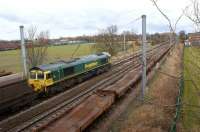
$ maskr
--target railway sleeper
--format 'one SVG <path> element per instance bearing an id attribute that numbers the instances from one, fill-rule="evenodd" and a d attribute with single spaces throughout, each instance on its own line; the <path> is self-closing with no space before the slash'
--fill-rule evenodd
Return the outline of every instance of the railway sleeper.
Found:
<path id="1" fill-rule="evenodd" d="M 90 96 L 83 102 L 70 111 L 69 112 L 66 117 L 62 118 L 58 121 L 63 125 L 61 126 L 60 126 L 59 122 L 58 125 L 56 124 L 52 127 L 51 128 L 50 132 L 57 131 L 63 132 L 64 131 L 76 132 L 80 132 L 84 130 L 86 128 L 95 120 L 104 112 L 114 103 L 115 97 L 114 93 L 110 92 L 105 92 L 101 91 L 103 92 L 94 92 L 96 93 Z M 37 131 L 42 130 L 40 129 L 42 128 L 38 128 Z M 41 129 L 46 129 L 46 127 L 44 127 Z M 48 125 L 47 123 L 46 125 Z"/>
<path id="2" fill-rule="evenodd" d="M 0 115 L 6 113 L 4 112 L 8 112 L 15 113 L 15 112 L 20 110 L 21 108 L 22 107 L 27 106 L 31 106 L 32 102 L 37 98 L 37 94 L 28 94 L 24 95 L 21 97 L 14 100 L 9 101 L 4 103 L 5 104 L 1 104 Z"/>
<path id="3" fill-rule="evenodd" d="M 131 72 L 121 79 L 121 86 L 117 83 L 114 84 L 105 89 L 99 89 L 90 96 L 83 102 L 73 109 L 64 117 L 60 120 L 59 119 L 59 123 L 53 124 L 53 129 L 49 130 L 51 131 L 74 131 L 78 132 L 82 131 L 87 127 L 97 118 L 104 112 L 113 104 L 116 97 L 124 95 L 127 90 L 133 85 L 140 80 L 141 76 L 141 71 L 136 77 L 136 72 L 133 71 L 131 74 Z M 167 50 L 163 50 L 163 54 L 159 54 L 159 55 L 155 57 L 155 59 L 150 62 L 147 67 L 148 73 L 156 64 L 169 50 L 168 48 Z M 120 88 L 122 85 L 126 85 L 124 87 Z M 126 81 L 123 84 L 122 81 Z"/>

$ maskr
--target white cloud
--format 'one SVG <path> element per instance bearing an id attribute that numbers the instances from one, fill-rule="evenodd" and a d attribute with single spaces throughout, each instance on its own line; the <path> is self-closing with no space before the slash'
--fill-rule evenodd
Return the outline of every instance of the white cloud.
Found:
<path id="1" fill-rule="evenodd" d="M 50 30 L 51 37 L 70 36 L 86 34 L 95 34 L 100 28 L 104 28 L 112 24 L 123 25 L 135 19 L 143 14 L 147 14 L 147 32 L 153 32 L 168 31 L 167 22 L 158 12 L 150 1 L 151 0 L 84 0 L 0 0 L 0 39 L 19 39 L 19 25 L 24 25 L 26 29 L 31 25 L 36 25 L 39 30 Z M 180 14 L 182 10 L 189 2 L 189 0 L 159 0 L 158 3 L 161 7 L 175 23 L 175 20 Z M 136 30 L 140 33 L 140 27 L 141 23 L 139 21 L 125 26 L 120 27 L 120 30 L 128 29 L 132 29 Z M 186 26 L 192 24 L 185 18 L 180 21 L 180 25 L 178 29 L 182 28 L 188 30 L 192 30 Z"/>

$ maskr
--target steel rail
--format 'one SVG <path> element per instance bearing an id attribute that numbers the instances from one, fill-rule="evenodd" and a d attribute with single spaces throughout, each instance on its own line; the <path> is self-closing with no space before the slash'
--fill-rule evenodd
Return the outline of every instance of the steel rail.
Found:
<path id="1" fill-rule="evenodd" d="M 100 84 L 100 82 L 95 85 L 97 86 L 94 86 L 89 89 L 88 90 L 91 91 L 93 90 L 91 89 L 94 89 L 98 87 L 98 84 L 100 87 L 100 85 L 104 86 L 102 85 L 103 83 L 104 85 L 105 86 L 110 84 L 108 84 L 109 80 L 108 82 L 109 79 L 107 79 L 109 78 L 105 79 L 105 81 L 102 80 Z M 137 57 L 139 58 L 140 55 L 135 54 L 137 55 L 130 57 L 129 58 L 124 60 L 125 61 L 121 61 L 117 63 L 116 62 L 116 66 L 122 64 L 125 66 L 127 66 L 122 63 L 127 62 L 134 58 L 138 58 Z M 121 78 L 123 76 L 119 74 L 122 73 L 123 70 L 120 70 L 122 71 L 118 73 L 113 75 L 114 77 L 118 75 L 119 76 L 115 78 L 117 79 L 112 79 L 115 81 L 112 81 L 112 83 L 116 81 L 116 80 Z M 87 90 L 85 91 L 82 93 L 83 94 L 76 97 L 73 99 L 70 100 L 76 100 L 81 96 L 86 95 L 87 92 L 88 94 Z M 161 46 L 158 46 L 154 49 L 156 49 Z M 127 68 L 123 69 L 125 70 L 129 68 L 128 66 Z M 150 55 L 154 52 L 150 53 L 148 54 Z M 134 68 L 133 67 L 132 64 L 130 67 Z M 119 69 L 115 71 L 116 73 Z M 68 105 L 70 101 L 69 99 L 68 103 Z M 152 51 L 153 51 L 153 49 L 149 50 Z M 0 121 L 0 125 L 1 127 L 1 123 Z M 139 61 L 139 60 L 140 59 L 136 60 Z M 112 77 L 111 75 L 110 79 Z M 39 119 L 40 118 L 37 119 L 38 121 Z M 34 121 L 37 122 L 36 120 Z M 11 130 L 13 130 L 12 128 Z"/>
<path id="2" fill-rule="evenodd" d="M 37 119 L 28 123 L 30 124 L 25 126 L 24 127 L 19 129 L 19 128 L 16 130 L 15 128 L 15 131 L 19 131 L 27 130 L 32 130 L 39 129 L 37 128 L 45 125 L 43 124 L 48 124 L 48 122 L 50 122 L 56 118 L 58 118 L 58 116 L 63 114 L 67 112 L 68 110 L 72 108 L 73 107 L 69 107 L 70 103 L 73 106 L 74 101 L 81 100 L 80 98 L 84 98 L 83 99 L 87 97 L 98 88 L 99 89 L 101 89 L 112 84 L 121 78 L 127 73 L 131 71 L 129 70 L 132 68 L 135 70 L 137 70 L 141 68 L 139 63 L 138 61 L 138 65 L 137 65 L 133 68 L 134 67 L 130 66 L 125 69 L 124 69 L 116 74 L 109 77 L 104 80 L 103 80 L 94 86 L 93 86 L 87 90 L 75 97 L 65 102 L 54 109 L 47 112 L 39 118 L 35 118 Z M 159 55 L 157 54 L 152 55 L 154 56 Z M 159 53 L 160 55 L 160 52 L 158 52 Z M 76 102 L 75 104 L 77 104 Z"/>

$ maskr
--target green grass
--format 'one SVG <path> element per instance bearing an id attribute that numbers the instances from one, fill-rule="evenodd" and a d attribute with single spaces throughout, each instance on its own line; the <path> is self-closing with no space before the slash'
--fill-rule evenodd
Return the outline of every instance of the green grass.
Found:
<path id="1" fill-rule="evenodd" d="M 52 61 L 54 61 L 60 59 L 64 59 L 72 57 L 73 52 L 74 52 L 78 45 L 66 45 L 64 46 L 53 46 L 48 48 L 48 58 L 47 62 Z M 77 57 L 90 54 L 95 52 L 93 50 L 92 52 L 91 45 L 89 44 L 82 44 L 78 49 L 78 50 L 74 56 L 75 57 Z"/>
<path id="2" fill-rule="evenodd" d="M 9 51 L 1 51 L 0 54 L 0 71 L 4 70 L 7 71 L 15 73 L 23 71 L 22 70 L 21 54 L 21 50 L 11 50 Z M 44 63 L 54 62 L 54 61 L 63 59 L 64 60 L 71 58 L 71 57 L 73 53 L 76 49 L 78 45 L 79 44 L 74 45 L 70 45 L 54 46 L 49 46 L 47 56 Z M 85 44 L 81 44 L 76 53 L 74 56 L 74 57 L 78 57 L 94 53 L 97 52 L 92 48 L 92 44 L 87 43 Z M 128 53 L 138 50 L 138 46 L 136 46 L 136 47 L 128 49 Z M 118 56 L 119 55 L 120 56 L 124 54 L 124 52 L 119 52 Z"/>
<path id="3" fill-rule="evenodd" d="M 183 102 L 194 106 L 191 106 L 183 105 L 182 112 L 183 110 L 182 123 L 183 125 L 185 130 L 188 131 L 188 130 L 193 131 L 200 130 L 200 108 L 194 107 L 195 106 L 200 106 L 200 73 L 200 48 L 196 47 L 186 47 L 184 50 L 184 80 L 185 78 L 184 85 L 184 89 Z"/>
<path id="4" fill-rule="evenodd" d="M 0 54 L 0 71 L 3 70 L 10 71 L 16 73 L 16 72 L 20 72 L 22 71 L 21 64 L 21 51 L 19 50 L 11 50 L 9 51 L 1 51 Z M 48 48 L 47 58 L 45 61 L 45 63 L 52 62 L 61 59 L 65 59 L 70 58 L 77 47 L 79 45 L 64 45 L 60 46 L 52 46 Z M 92 51 L 91 46 L 90 44 L 81 44 L 78 50 L 74 56 L 75 57 L 77 57 L 94 53 L 94 51 Z"/>

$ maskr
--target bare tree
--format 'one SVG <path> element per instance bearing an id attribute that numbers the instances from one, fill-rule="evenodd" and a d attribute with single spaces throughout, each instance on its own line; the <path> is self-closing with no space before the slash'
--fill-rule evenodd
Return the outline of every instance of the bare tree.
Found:
<path id="1" fill-rule="evenodd" d="M 96 45 L 95 43 L 93 47 L 97 52 L 101 52 L 104 51 L 108 52 L 112 55 L 115 55 L 117 52 L 118 47 L 119 47 L 117 43 L 117 27 L 116 25 L 112 25 L 106 28 L 107 29 L 102 29 L 98 35 L 96 37 Z"/>
<path id="2" fill-rule="evenodd" d="M 191 5 L 188 6 L 186 11 L 185 12 L 186 17 L 188 17 L 194 24 L 196 28 L 196 31 L 199 32 L 200 32 L 200 9 L 199 5 L 200 7 L 200 2 L 197 0 L 191 0 Z"/>
<path id="3" fill-rule="evenodd" d="M 184 42 L 186 39 L 186 34 L 184 30 L 183 30 L 179 32 L 179 39 L 181 43 L 185 43 Z"/>
<path id="4" fill-rule="evenodd" d="M 172 40 L 173 38 L 171 37 L 174 37 L 177 26 L 178 23 L 183 16 L 184 14 L 184 9 L 183 11 L 180 15 L 176 21 L 174 25 L 173 25 L 171 20 L 161 9 L 158 5 L 157 2 L 157 0 L 150 0 L 154 5 L 157 9 L 164 17 L 168 22 L 170 33 L 170 37 L 169 35 L 170 39 L 170 44 L 172 44 Z"/>
<path id="5" fill-rule="evenodd" d="M 147 39 L 151 41 L 148 41 L 153 45 L 159 44 L 165 42 L 169 40 L 169 35 L 165 33 L 156 33 L 154 34 L 147 34 Z"/>
<path id="6" fill-rule="evenodd" d="M 28 42 L 26 49 L 27 47 L 27 52 L 28 62 L 29 68 L 32 67 L 42 64 L 44 62 L 45 58 L 47 55 L 48 44 L 49 36 L 49 32 L 47 31 L 42 31 L 38 33 L 37 32 L 37 28 L 33 26 L 29 28 L 27 34 L 27 44 Z"/>

